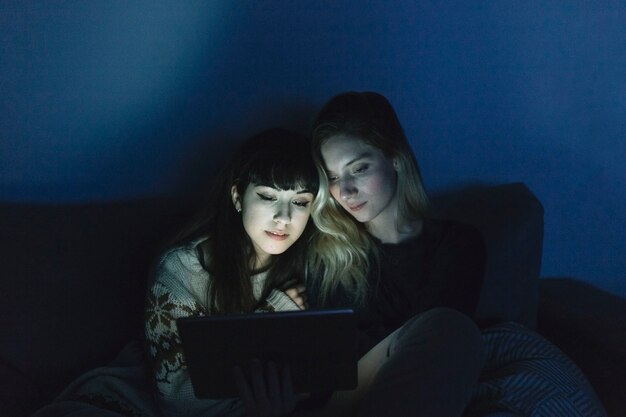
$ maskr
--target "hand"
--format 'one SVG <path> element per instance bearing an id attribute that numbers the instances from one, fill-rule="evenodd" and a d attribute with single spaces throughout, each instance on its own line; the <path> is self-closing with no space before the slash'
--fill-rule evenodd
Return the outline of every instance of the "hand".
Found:
<path id="1" fill-rule="evenodd" d="M 241 368 L 237 367 L 234 368 L 234 379 L 249 417 L 273 417 L 286 416 L 293 411 L 298 401 L 307 397 L 307 394 L 294 395 L 290 372 L 289 368 L 282 368 L 280 371 L 275 363 L 269 362 L 266 366 L 264 371 L 263 366 L 259 360 L 253 360 L 250 365 L 251 375 L 251 386 L 248 382 Z"/>
<path id="2" fill-rule="evenodd" d="M 294 281 L 289 281 L 283 286 L 283 290 L 301 310 L 307 309 L 308 307 L 306 291 L 304 284 L 298 283 Z"/>

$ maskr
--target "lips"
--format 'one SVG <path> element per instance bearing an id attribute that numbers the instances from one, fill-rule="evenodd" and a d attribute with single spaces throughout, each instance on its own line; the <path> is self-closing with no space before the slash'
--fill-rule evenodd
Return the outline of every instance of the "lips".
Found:
<path id="1" fill-rule="evenodd" d="M 367 203 L 365 202 L 362 203 L 351 205 L 348 206 L 349 210 L 353 211 L 354 212 L 358 211 L 363 208 L 363 206 Z"/>
<path id="2" fill-rule="evenodd" d="M 289 234 L 285 232 L 281 231 L 265 231 L 266 235 L 272 239 L 278 241 L 282 241 L 288 238 Z"/>

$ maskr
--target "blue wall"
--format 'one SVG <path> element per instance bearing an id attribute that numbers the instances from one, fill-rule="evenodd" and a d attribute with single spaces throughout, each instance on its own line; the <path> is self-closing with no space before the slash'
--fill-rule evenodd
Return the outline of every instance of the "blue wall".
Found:
<path id="1" fill-rule="evenodd" d="M 0 2 L 0 200 L 39 201 L 79 201 L 110 200 L 166 193 L 188 192 L 213 174 L 233 145 L 254 131 L 277 124 L 304 130 L 316 111 L 327 98 L 343 90 L 377 90 L 388 96 L 394 104 L 418 155 L 429 191 L 440 191 L 466 183 L 493 183 L 525 181 L 544 203 L 546 224 L 543 276 L 565 275 L 578 277 L 626 297 L 626 8 L 622 1 L 496 1 L 476 2 L 395 0 L 275 1 L 110 1 L 92 2 L 52 1 Z"/>

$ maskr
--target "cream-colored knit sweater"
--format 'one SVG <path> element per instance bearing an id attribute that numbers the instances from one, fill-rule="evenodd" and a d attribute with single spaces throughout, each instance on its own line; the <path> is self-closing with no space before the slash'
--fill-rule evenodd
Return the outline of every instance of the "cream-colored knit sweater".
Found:
<path id="1" fill-rule="evenodd" d="M 211 276 L 201 265 L 197 255 L 197 245 L 205 239 L 199 239 L 185 246 L 171 249 L 162 256 L 156 268 L 155 279 L 148 291 L 146 303 L 145 332 L 149 351 L 153 364 L 153 372 L 157 387 L 159 403 L 167 416 L 244 416 L 244 410 L 239 400 L 202 400 L 195 398 L 183 354 L 181 343 L 176 326 L 176 319 L 181 317 L 206 315 L 209 310 L 207 303 L 208 288 L 211 284 Z M 278 311 L 298 310 L 298 306 L 283 291 L 273 290 L 264 304 L 269 310 Z M 259 299 L 268 272 L 264 272 L 251 277 L 255 296 Z"/>

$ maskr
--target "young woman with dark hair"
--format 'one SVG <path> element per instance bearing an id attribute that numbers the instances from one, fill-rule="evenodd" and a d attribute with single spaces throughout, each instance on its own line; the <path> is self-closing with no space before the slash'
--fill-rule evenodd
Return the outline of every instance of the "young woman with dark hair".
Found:
<path id="1" fill-rule="evenodd" d="M 247 313 L 257 311 L 284 311 L 306 308 L 306 298 L 303 285 L 306 249 L 314 228 L 309 219 L 312 203 L 318 187 L 318 176 L 310 156 L 310 142 L 303 136 L 281 129 L 270 129 L 250 138 L 234 155 L 209 203 L 192 224 L 178 238 L 176 244 L 161 257 L 147 295 L 145 331 L 158 391 L 157 399 L 166 415 L 187 416 L 239 416 L 258 411 L 260 415 L 290 412 L 299 398 L 288 394 L 279 398 L 271 398 L 274 404 L 244 403 L 255 398 L 225 400 L 201 400 L 194 397 L 175 321 L 179 317 L 229 313 Z M 283 387 L 290 388 L 289 382 L 281 379 Z"/>

